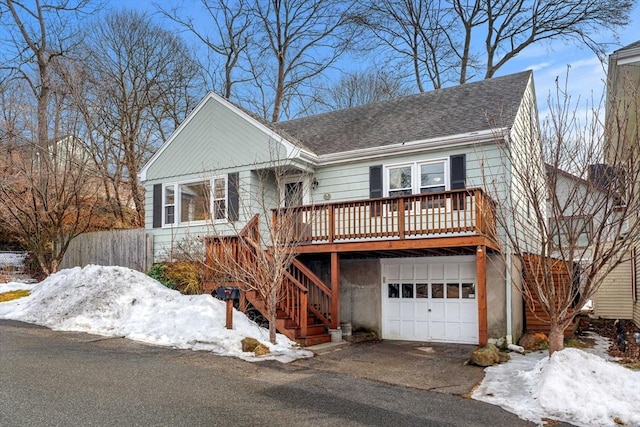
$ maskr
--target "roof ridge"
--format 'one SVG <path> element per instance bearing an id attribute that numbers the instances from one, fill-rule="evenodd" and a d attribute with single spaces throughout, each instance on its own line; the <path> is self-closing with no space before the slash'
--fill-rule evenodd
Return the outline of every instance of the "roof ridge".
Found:
<path id="1" fill-rule="evenodd" d="M 304 120 L 309 118 L 313 118 L 335 114 L 342 114 L 347 111 L 370 108 L 377 106 L 399 102 L 421 97 L 424 97 L 445 91 L 451 91 L 472 86 L 479 86 L 485 84 L 493 83 L 496 81 L 509 78 L 514 78 L 517 76 L 524 74 L 532 74 L 533 70 L 524 70 L 519 72 L 480 80 L 432 90 L 423 92 L 400 96 L 393 98 L 369 103 L 351 107 L 328 111 L 320 113 L 277 122 L 271 122 L 276 125 L 292 123 L 298 121 Z"/>

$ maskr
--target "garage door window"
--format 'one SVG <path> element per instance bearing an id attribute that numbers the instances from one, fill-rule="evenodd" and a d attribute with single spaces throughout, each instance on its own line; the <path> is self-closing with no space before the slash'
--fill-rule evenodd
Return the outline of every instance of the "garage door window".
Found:
<path id="1" fill-rule="evenodd" d="M 449 299 L 458 299 L 459 297 L 459 284 L 455 283 L 457 284 L 447 284 L 447 293 L 446 297 Z"/>
<path id="2" fill-rule="evenodd" d="M 432 298 L 439 299 L 444 298 L 444 285 L 442 284 L 432 284 Z"/>
<path id="3" fill-rule="evenodd" d="M 416 298 L 428 298 L 428 284 L 416 284 Z"/>
<path id="4" fill-rule="evenodd" d="M 392 298 L 395 299 L 400 297 L 400 291 L 399 293 L 400 285 L 396 283 L 392 283 L 394 284 L 388 284 L 388 298 Z"/>
<path id="5" fill-rule="evenodd" d="M 465 299 L 475 299 L 475 284 L 471 283 L 462 283 L 462 298 Z"/>

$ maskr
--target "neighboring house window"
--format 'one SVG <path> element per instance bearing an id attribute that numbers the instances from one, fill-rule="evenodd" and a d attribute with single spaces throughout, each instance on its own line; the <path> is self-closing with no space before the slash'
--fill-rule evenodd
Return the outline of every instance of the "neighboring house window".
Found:
<path id="1" fill-rule="evenodd" d="M 448 173 L 448 161 L 446 159 L 424 162 L 417 162 L 406 164 L 385 166 L 386 178 L 386 184 L 385 191 L 388 196 L 392 196 L 447 191 L 449 182 Z"/>
<path id="2" fill-rule="evenodd" d="M 227 176 L 203 180 L 165 185 L 163 199 L 164 224 L 187 224 L 193 222 L 201 222 L 213 219 L 219 221 L 228 220 L 228 201 Z M 175 216 L 177 211 L 179 215 Z"/>
<path id="3" fill-rule="evenodd" d="M 556 220 L 552 219 L 550 224 L 552 233 L 554 237 L 554 241 L 557 246 L 571 246 L 584 247 L 590 245 L 591 236 L 592 232 L 591 227 L 591 221 L 588 217 L 582 216 L 575 216 L 571 217 L 563 217 Z"/>

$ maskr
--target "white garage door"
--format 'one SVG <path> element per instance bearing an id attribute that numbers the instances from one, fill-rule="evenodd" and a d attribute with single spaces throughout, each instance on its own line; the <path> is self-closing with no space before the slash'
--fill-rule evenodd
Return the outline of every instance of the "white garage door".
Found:
<path id="1" fill-rule="evenodd" d="M 389 339 L 419 341 L 435 341 L 478 344 L 478 320 L 476 290 L 476 269 L 475 256 L 454 256 L 452 257 L 439 257 L 388 259 L 382 260 L 383 281 L 382 286 L 382 338 Z"/>

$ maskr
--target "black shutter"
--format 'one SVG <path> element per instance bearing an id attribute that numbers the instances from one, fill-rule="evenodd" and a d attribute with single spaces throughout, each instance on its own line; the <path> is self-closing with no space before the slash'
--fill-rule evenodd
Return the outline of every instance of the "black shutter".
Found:
<path id="1" fill-rule="evenodd" d="M 370 166 L 370 193 L 369 197 L 372 199 L 379 198 L 383 197 L 383 180 L 382 165 L 376 165 L 374 166 Z M 380 216 L 382 209 L 382 203 L 374 203 L 371 208 L 371 216 Z"/>
<path id="2" fill-rule="evenodd" d="M 461 154 L 459 155 L 454 155 L 450 156 L 450 165 L 451 169 L 450 180 L 450 190 L 462 189 L 466 188 L 465 186 L 466 174 L 466 154 Z"/>
<path id="3" fill-rule="evenodd" d="M 465 189 L 466 171 L 466 154 L 461 154 L 459 155 L 454 155 L 450 156 L 450 189 L 453 190 Z M 462 193 L 456 193 L 452 198 L 453 209 L 464 209 L 466 194 Z"/>
<path id="4" fill-rule="evenodd" d="M 237 221 L 239 217 L 239 173 L 233 173 L 228 175 L 228 213 L 227 213 L 229 221 Z"/>
<path id="5" fill-rule="evenodd" d="M 152 203 L 153 207 L 153 228 L 158 228 L 162 227 L 162 224 L 163 188 L 162 184 L 155 184 L 153 187 L 153 199 Z"/>

